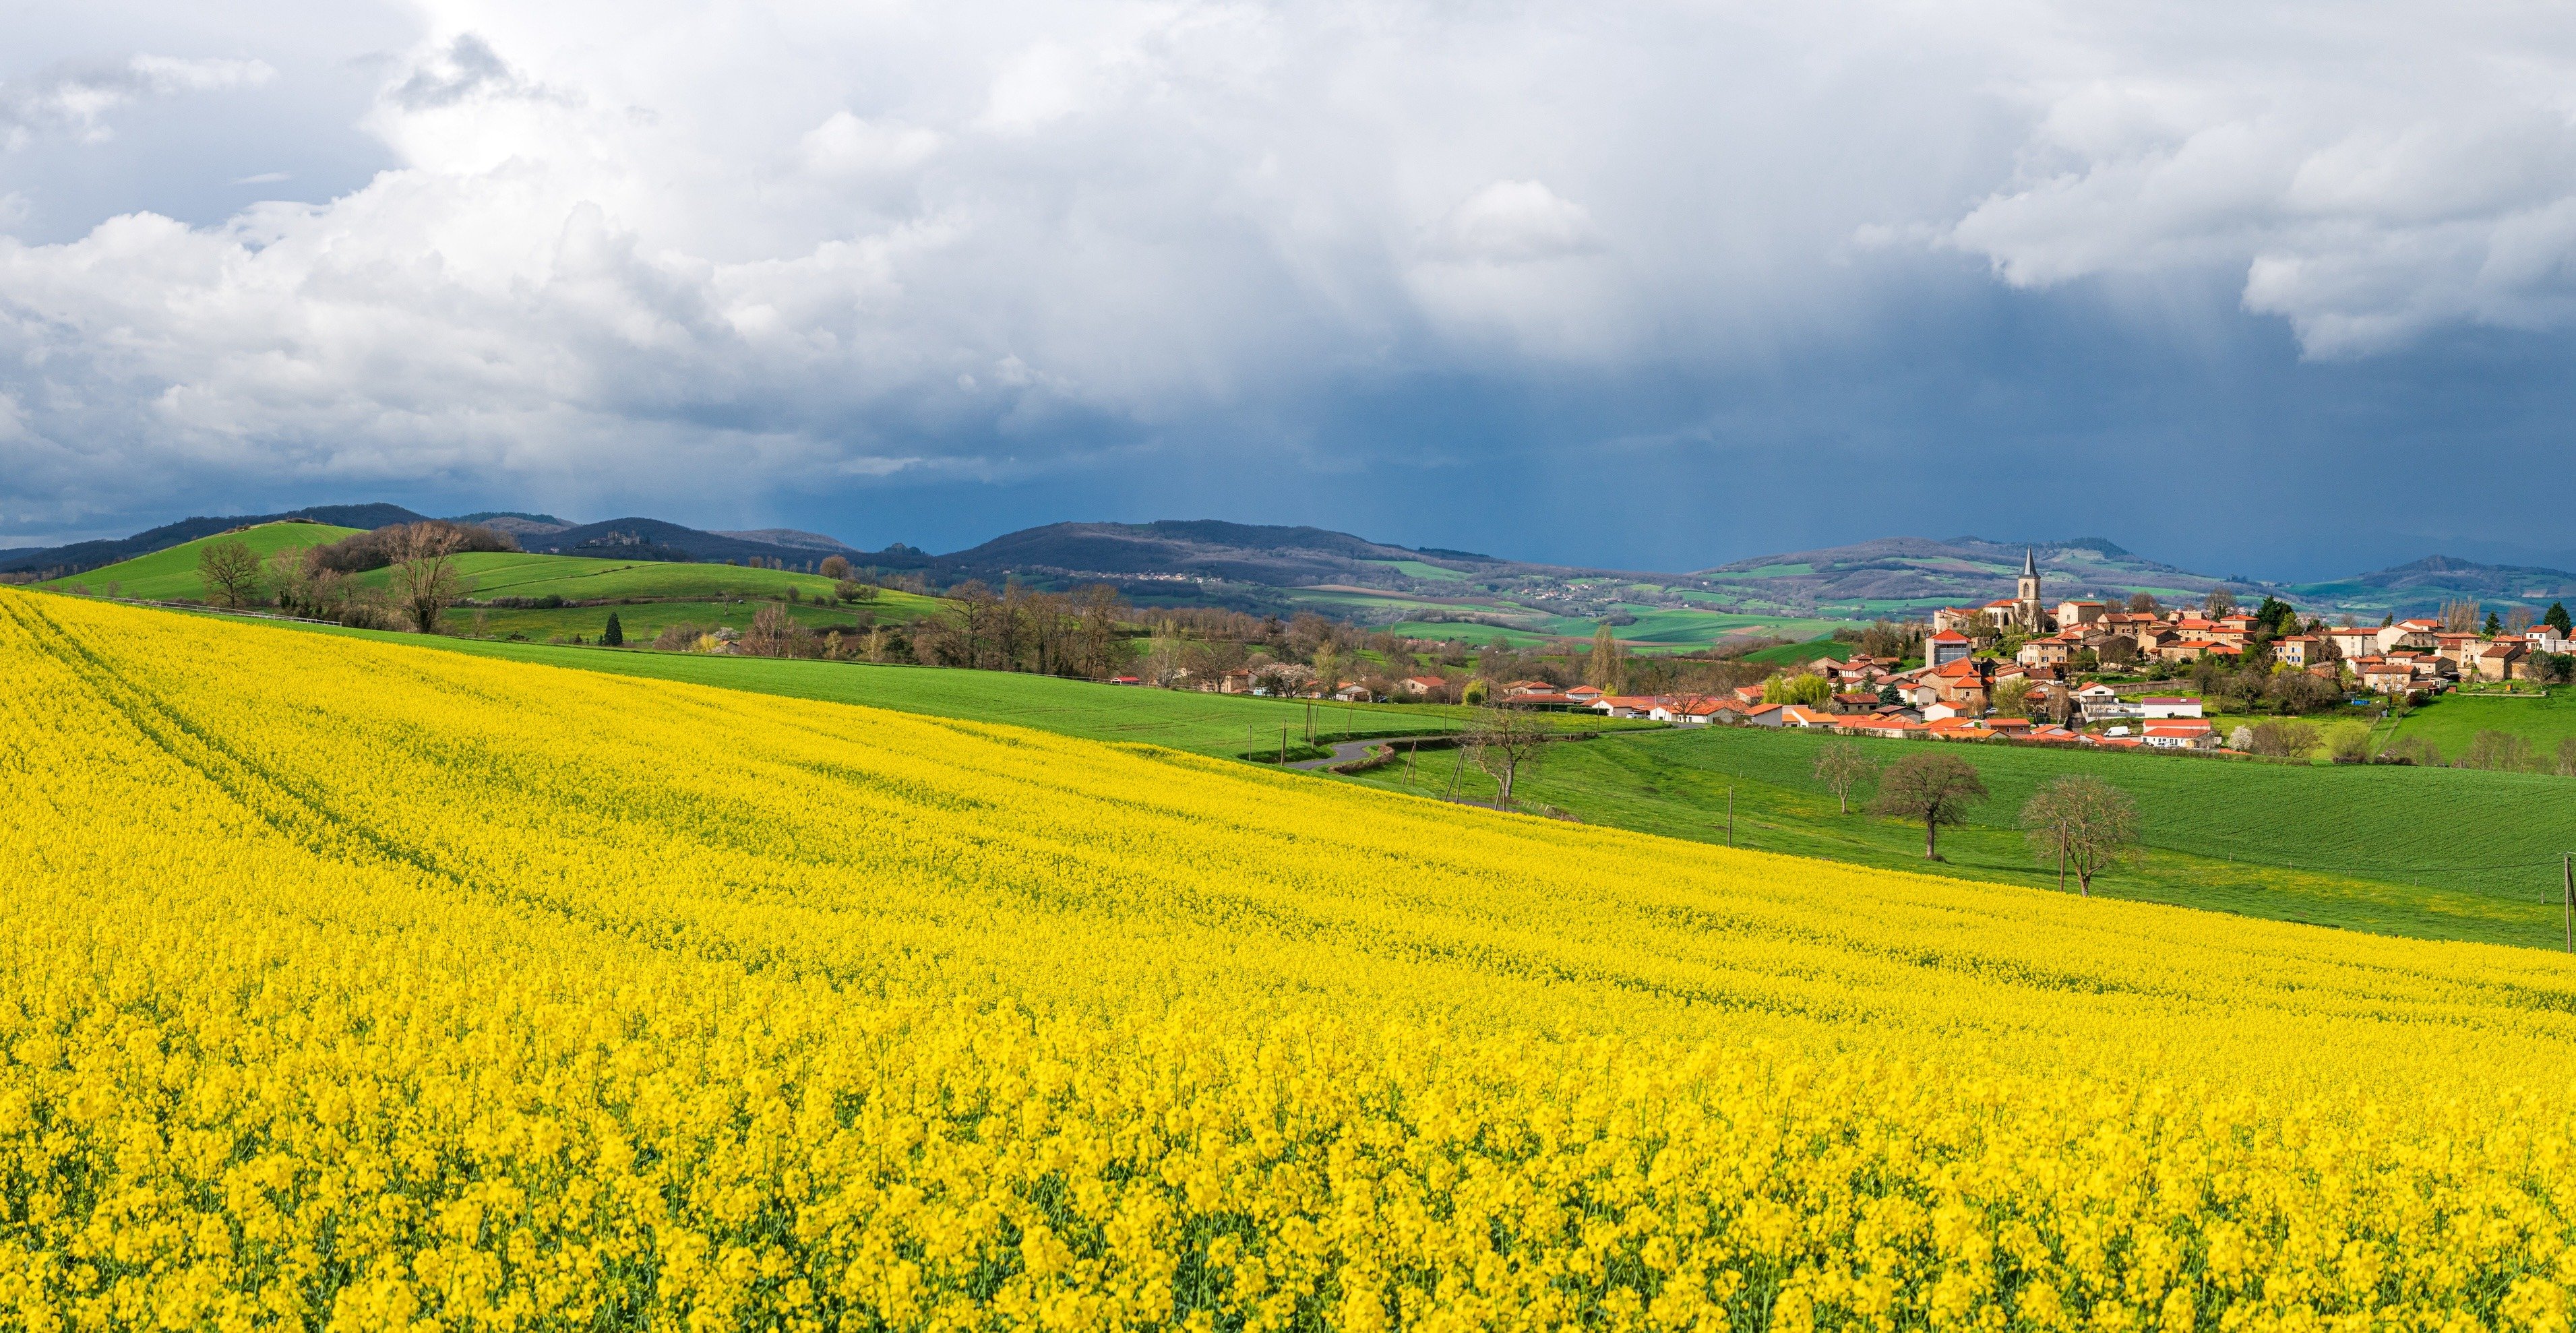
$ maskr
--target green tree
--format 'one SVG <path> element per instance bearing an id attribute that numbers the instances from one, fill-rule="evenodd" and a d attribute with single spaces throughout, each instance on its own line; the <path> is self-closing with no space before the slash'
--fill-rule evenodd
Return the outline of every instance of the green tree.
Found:
<path id="1" fill-rule="evenodd" d="M 2501 633 L 2503 628 L 2500 617 L 2494 611 L 2488 611 L 2483 626 L 2482 633 L 2490 638 Z"/>
<path id="2" fill-rule="evenodd" d="M 1619 649 L 1613 628 L 1604 621 L 1596 630 L 1585 675 L 1586 683 L 1612 693 L 1620 692 L 1622 673 Z"/>
<path id="3" fill-rule="evenodd" d="M 1976 767 L 1953 755 L 1927 751 L 1906 756 L 1890 767 L 1881 780 L 1872 808 L 1876 814 L 1922 822 L 1926 830 L 1925 859 L 1938 860 L 1937 841 L 1939 827 L 1964 822 L 1969 808 L 1990 798 Z"/>
<path id="4" fill-rule="evenodd" d="M 2555 628 L 2562 635 L 2576 633 L 2576 619 L 2572 619 L 2562 602 L 2553 602 L 2543 617 L 2543 623 Z"/>
<path id="5" fill-rule="evenodd" d="M 211 604 L 236 609 L 247 608 L 260 598 L 261 560 L 244 540 L 231 539 L 209 543 L 200 549 L 199 572 Z"/>
<path id="6" fill-rule="evenodd" d="M 622 646 L 624 639 L 621 621 L 617 613 L 611 612 L 608 618 L 600 639 L 601 644 L 613 647 Z"/>
<path id="7" fill-rule="evenodd" d="M 2033 851 L 2045 863 L 2053 859 L 2057 866 L 2061 891 L 2067 871 L 2075 872 L 2080 896 L 2089 896 L 2090 880 L 2109 866 L 2133 856 L 2139 839 L 2139 817 L 2134 803 L 2123 791 L 2091 775 L 2064 775 L 2042 785 L 2024 805 L 2019 822 Z"/>

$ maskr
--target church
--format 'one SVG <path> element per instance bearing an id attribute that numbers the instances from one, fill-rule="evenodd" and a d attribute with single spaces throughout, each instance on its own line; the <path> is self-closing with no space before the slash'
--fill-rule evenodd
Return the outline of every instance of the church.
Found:
<path id="1" fill-rule="evenodd" d="M 2036 567 L 2034 550 L 2026 547 L 2024 566 L 2018 577 L 2015 597 L 1991 601 L 1972 611 L 1956 608 L 1944 608 L 1933 615 L 1934 632 L 1959 631 L 1974 620 L 1981 619 L 1997 630 L 2018 630 L 2027 636 L 2051 632 L 2057 628 L 2054 617 L 2047 611 L 2042 600 L 2041 579 Z"/>

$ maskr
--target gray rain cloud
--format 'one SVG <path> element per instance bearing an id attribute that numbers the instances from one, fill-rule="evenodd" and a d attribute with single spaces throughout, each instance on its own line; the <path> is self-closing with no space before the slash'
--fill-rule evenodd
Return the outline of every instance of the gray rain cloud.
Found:
<path id="1" fill-rule="evenodd" d="M 102 20 L 0 80 L 7 152 L 154 153 L 125 120 L 172 99 L 217 120 L 277 96 L 273 76 L 329 63 L 372 71 L 367 103 L 315 110 L 361 127 L 381 162 L 352 188 L 178 218 L 140 207 L 103 212 L 72 236 L 0 244 L 0 532 L 54 533 L 215 493 L 370 495 L 407 485 L 584 502 L 734 504 L 898 485 L 1018 484 L 1187 451 L 1193 475 L 1369 469 L 1393 451 L 1459 468 L 1546 451 L 1676 449 L 1716 470 L 1746 451 L 1823 447 L 1839 457 L 1901 458 L 1907 401 L 1878 401 L 1868 419 L 1746 407 L 1747 392 L 1860 402 L 1890 376 L 1854 361 L 1988 299 L 2079 300 L 2080 317 L 2161 346 L 2284 331 L 2288 367 L 2401 357 L 2458 336 L 2561 334 L 2576 318 L 2576 17 L 2517 5 L 2191 5 L 2136 12 L 2081 5 L 1565 6 L 1118 4 L 707 7 L 431 4 L 386 11 L 410 36 L 397 47 L 318 51 L 281 11 L 205 50 L 176 50 Z M 1491 395 L 1498 384 L 1541 397 L 1510 431 L 1387 423 L 1443 419 L 1439 394 Z M 247 142 L 223 180 L 293 187 L 291 142 Z M 2048 437 L 2071 429 L 2053 404 L 2002 424 Z M 7 199 L 38 201 L 57 181 L 11 172 Z M 1354 402 L 1406 404 L 1355 426 Z"/>

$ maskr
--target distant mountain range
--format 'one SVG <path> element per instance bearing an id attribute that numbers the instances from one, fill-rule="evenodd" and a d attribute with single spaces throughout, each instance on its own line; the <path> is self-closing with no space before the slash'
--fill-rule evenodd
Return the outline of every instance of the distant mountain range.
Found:
<path id="1" fill-rule="evenodd" d="M 1548 565 L 1444 548 L 1409 548 L 1315 527 L 1184 520 L 1135 524 L 1064 522 L 1013 532 L 964 550 L 936 556 L 898 543 L 868 552 L 826 535 L 781 527 L 719 533 L 637 516 L 579 525 L 543 512 L 486 511 L 452 517 L 508 531 L 529 551 L 645 560 L 767 562 L 803 567 L 834 553 L 877 573 L 913 574 L 941 588 L 970 579 L 1061 587 L 1104 581 L 1144 604 L 1203 604 L 1274 613 L 1318 605 L 1349 614 L 1383 604 L 1388 615 L 1569 619 L 1630 615 L 1641 605 L 1808 617 L 1899 617 L 1944 604 L 1973 604 L 2011 593 L 2025 544 L 1966 537 L 1939 540 L 1899 537 L 1743 560 L 1686 575 Z M 2538 606 L 2576 596 L 2576 573 L 2546 568 L 2490 565 L 2440 555 L 2341 580 L 2292 584 L 2201 574 L 2142 557 L 2101 538 L 2032 543 L 2050 597 L 2124 598 L 2142 590 L 2166 601 L 2195 600 L 2224 585 L 2244 600 L 2274 594 L 2315 613 L 2370 616 L 2429 611 L 2454 598 Z M 367 529 L 424 517 L 398 505 L 316 506 L 269 515 L 192 518 L 117 540 L 0 552 L 0 574 L 71 575 L 241 526 L 293 518 Z"/>

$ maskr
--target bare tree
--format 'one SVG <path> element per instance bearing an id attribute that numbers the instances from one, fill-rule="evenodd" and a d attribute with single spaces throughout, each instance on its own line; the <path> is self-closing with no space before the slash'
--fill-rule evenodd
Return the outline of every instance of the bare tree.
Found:
<path id="1" fill-rule="evenodd" d="M 751 625 L 740 641 L 743 651 L 757 656 L 780 657 L 792 655 L 791 648 L 797 630 L 802 629 L 792 620 L 784 605 L 773 602 L 764 604 L 756 611 Z"/>
<path id="2" fill-rule="evenodd" d="M 837 582 L 849 580 L 853 571 L 846 558 L 836 554 L 825 557 L 818 568 L 819 575 Z"/>
<path id="3" fill-rule="evenodd" d="M 1833 741 L 1822 747 L 1815 762 L 1814 773 L 1818 780 L 1838 797 L 1841 813 L 1849 814 L 1849 793 L 1876 776 L 1879 767 L 1855 743 L 1848 741 Z"/>
<path id="4" fill-rule="evenodd" d="M 1498 808 L 1509 808 L 1517 777 L 1524 770 L 1535 766 L 1537 749 L 1549 739 L 1549 728 L 1536 716 L 1524 708 L 1480 708 L 1471 721 L 1463 738 L 1473 760 L 1499 783 Z"/>
<path id="5" fill-rule="evenodd" d="M 2532 627 L 2536 620 L 2533 610 L 2526 606 L 2513 606 L 2508 609 L 2503 619 L 2503 628 L 2506 633 L 2514 637 L 2519 638 Z"/>
<path id="6" fill-rule="evenodd" d="M 402 526 L 392 537 L 391 596 L 418 633 L 434 633 L 444 610 L 460 597 L 464 586 L 455 561 L 465 543 L 463 534 L 453 524 L 422 522 Z"/>
<path id="7" fill-rule="evenodd" d="M 2236 609 L 2236 603 L 2231 591 L 2223 585 L 2212 589 L 2205 596 L 2203 607 L 2204 617 L 2214 620 L 2233 614 Z"/>
<path id="8" fill-rule="evenodd" d="M 2080 896 L 2088 896 L 2091 879 L 2110 866 L 2131 859 L 2137 852 L 2139 817 L 2134 803 L 2126 793 L 2099 778 L 2088 775 L 2065 775 L 2044 783 L 2024 805 L 2019 820 L 2032 849 L 2043 862 L 2055 859 L 2061 891 L 2067 871 L 2075 872 Z"/>
<path id="9" fill-rule="evenodd" d="M 239 539 L 209 542 L 199 552 L 199 572 L 212 604 L 235 609 L 247 608 L 260 598 L 261 561 L 247 543 Z"/>
<path id="10" fill-rule="evenodd" d="M 2480 603 L 2474 599 L 2456 599 L 2445 601 L 2441 607 L 2441 616 L 2445 633 L 2471 633 L 2477 631 L 2480 615 Z"/>
<path id="11" fill-rule="evenodd" d="M 1954 755 L 1927 752 L 1909 755 L 1890 767 L 1881 780 L 1872 808 L 1875 813 L 1922 822 L 1926 829 L 1925 859 L 1938 860 L 1937 841 L 1939 827 L 1964 822 L 1968 808 L 1989 798 L 1977 769 Z"/>
<path id="12" fill-rule="evenodd" d="M 2127 600 L 2127 610 L 2131 613 L 2153 614 L 2160 612 L 2161 608 L 2156 598 L 2150 592 L 2134 592 Z"/>

